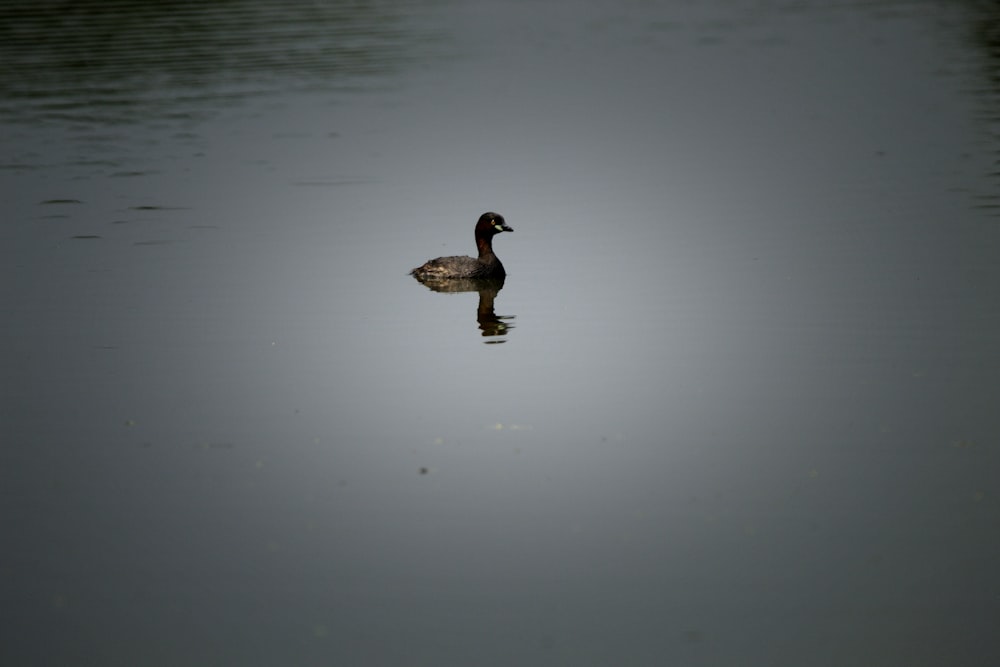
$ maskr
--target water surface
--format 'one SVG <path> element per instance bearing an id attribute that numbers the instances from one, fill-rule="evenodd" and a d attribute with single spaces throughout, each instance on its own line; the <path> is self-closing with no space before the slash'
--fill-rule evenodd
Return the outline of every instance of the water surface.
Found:
<path id="1" fill-rule="evenodd" d="M 4 546 L 0 556 L 4 664 L 198 665 L 359 664 L 993 665 L 999 656 L 997 452 L 1000 339 L 997 184 L 1000 59 L 996 9 L 978 2 L 724 2 L 338 3 L 109 4 L 1 10 L 0 19 L 0 185 L 3 195 L 0 367 Z M 500 211 L 516 231 L 495 240 L 509 277 L 497 294 L 430 291 L 406 273 L 431 257 L 473 252 L 472 226 L 484 210 Z"/>

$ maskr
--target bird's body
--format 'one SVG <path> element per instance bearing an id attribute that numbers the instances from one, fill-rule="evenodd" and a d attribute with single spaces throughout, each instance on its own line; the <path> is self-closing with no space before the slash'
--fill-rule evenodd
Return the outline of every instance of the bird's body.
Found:
<path id="1" fill-rule="evenodd" d="M 504 278 L 506 274 L 504 267 L 493 251 L 492 246 L 492 237 L 504 231 L 513 232 L 512 228 L 507 225 L 501 215 L 488 211 L 480 217 L 475 228 L 475 236 L 478 253 L 478 258 L 466 256 L 450 256 L 433 259 L 412 270 L 410 274 L 421 280 L 476 279 L 495 279 Z"/>

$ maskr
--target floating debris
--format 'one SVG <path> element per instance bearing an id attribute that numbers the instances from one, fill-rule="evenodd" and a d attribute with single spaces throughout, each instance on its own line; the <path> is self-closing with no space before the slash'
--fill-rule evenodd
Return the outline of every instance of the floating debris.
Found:
<path id="1" fill-rule="evenodd" d="M 505 430 L 533 430 L 533 426 L 524 424 L 504 424 L 498 422 L 498 423 L 486 425 L 485 428 L 489 430 L 494 430 L 498 431 Z"/>

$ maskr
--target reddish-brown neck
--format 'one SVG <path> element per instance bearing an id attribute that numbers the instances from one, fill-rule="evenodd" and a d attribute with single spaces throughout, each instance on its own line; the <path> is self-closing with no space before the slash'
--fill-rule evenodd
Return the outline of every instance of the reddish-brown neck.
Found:
<path id="1" fill-rule="evenodd" d="M 476 242 L 479 258 L 485 258 L 495 256 L 492 247 L 492 240 L 493 234 L 488 233 L 480 234 L 477 230 L 476 238 Z"/>

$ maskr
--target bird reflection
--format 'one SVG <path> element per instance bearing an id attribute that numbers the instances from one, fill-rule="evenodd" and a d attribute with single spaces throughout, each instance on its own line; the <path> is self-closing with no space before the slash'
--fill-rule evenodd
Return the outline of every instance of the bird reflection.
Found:
<path id="1" fill-rule="evenodd" d="M 502 337 L 514 326 L 512 320 L 516 317 L 512 315 L 495 315 L 494 302 L 497 295 L 503 287 L 505 281 L 504 277 L 488 279 L 464 278 L 453 278 L 439 279 L 414 276 L 414 278 L 433 291 L 445 293 L 468 292 L 478 292 L 479 296 L 477 311 L 477 321 L 483 337 L 492 338 Z M 505 340 L 488 340 L 487 343 L 501 343 Z"/>

